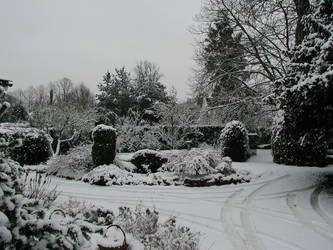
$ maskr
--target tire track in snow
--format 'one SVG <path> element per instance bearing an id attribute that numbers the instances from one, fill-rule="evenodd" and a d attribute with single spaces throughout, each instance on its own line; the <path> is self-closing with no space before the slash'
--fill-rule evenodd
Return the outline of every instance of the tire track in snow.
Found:
<path id="1" fill-rule="evenodd" d="M 298 220 L 304 225 L 311 230 L 315 232 L 322 237 L 329 241 L 333 243 L 333 237 L 320 229 L 314 226 L 312 222 L 306 218 L 298 208 L 297 205 L 297 197 L 295 193 L 289 193 L 287 196 L 286 201 L 288 206 Z"/>
<path id="2" fill-rule="evenodd" d="M 245 208 L 241 209 L 240 215 L 241 221 L 245 231 L 245 235 L 253 250 L 262 250 L 266 249 L 262 241 L 258 236 L 257 238 L 257 231 L 253 222 L 252 221 L 250 214 L 250 206 L 252 202 L 257 195 L 260 191 L 273 183 L 274 183 L 289 176 L 289 174 L 287 175 L 281 176 L 269 181 L 268 182 L 263 184 L 250 193 L 243 201 L 242 204 Z"/>
<path id="3" fill-rule="evenodd" d="M 233 222 L 232 217 L 232 207 L 233 209 L 232 203 L 235 198 L 245 189 L 242 188 L 237 190 L 230 195 L 225 202 L 225 206 L 221 208 L 220 216 L 221 218 L 222 224 L 226 233 L 227 233 L 233 245 L 236 250 L 248 250 L 247 243 L 236 229 L 236 224 Z"/>
<path id="4" fill-rule="evenodd" d="M 312 193 L 310 198 L 310 202 L 312 207 L 314 210 L 325 222 L 326 223 L 333 227 L 333 220 L 320 206 L 319 201 L 319 197 L 320 193 L 324 190 L 324 185 L 319 185 Z"/>

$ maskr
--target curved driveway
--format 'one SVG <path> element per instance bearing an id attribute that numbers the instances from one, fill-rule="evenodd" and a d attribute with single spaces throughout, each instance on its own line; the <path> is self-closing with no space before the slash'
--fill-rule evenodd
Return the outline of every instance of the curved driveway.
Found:
<path id="1" fill-rule="evenodd" d="M 289 167 L 255 162 L 235 165 L 235 167 L 253 169 L 260 177 L 255 178 L 251 183 L 214 187 L 195 188 L 166 186 L 117 186 L 107 187 L 93 186 L 85 183 L 58 179 L 53 179 L 62 193 L 59 199 L 64 200 L 70 198 L 87 201 L 97 205 L 101 205 L 116 210 L 120 206 L 134 207 L 139 204 L 145 207 L 155 207 L 159 212 L 162 221 L 172 215 L 177 216 L 177 223 L 189 226 L 192 230 L 201 232 L 201 249 L 219 250 L 224 249 L 274 250 L 287 249 L 329 250 L 333 249 L 333 196 L 331 191 L 327 191 L 323 184 L 327 175 L 333 175 L 332 167 L 326 169 Z"/>

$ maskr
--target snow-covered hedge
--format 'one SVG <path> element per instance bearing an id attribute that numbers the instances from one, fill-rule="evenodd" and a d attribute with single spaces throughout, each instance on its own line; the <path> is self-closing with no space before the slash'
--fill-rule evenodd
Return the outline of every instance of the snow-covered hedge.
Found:
<path id="1" fill-rule="evenodd" d="M 221 156 L 224 157 L 228 156 L 234 161 L 238 161 L 242 162 L 247 160 L 249 157 L 249 142 L 248 133 L 243 123 L 239 121 L 233 121 L 226 124 L 226 125 L 222 131 L 220 136 L 221 150 Z"/>
<path id="2" fill-rule="evenodd" d="M 105 164 L 110 164 L 114 161 L 116 153 L 116 142 L 117 138 L 116 131 L 113 127 L 101 124 L 95 127 L 92 133 L 93 140 L 92 153 L 92 159 L 95 166 L 97 166 Z"/>
<path id="3" fill-rule="evenodd" d="M 7 147 L 2 150 L 3 154 L 18 162 L 22 165 L 35 165 L 48 160 L 51 155 L 50 142 L 48 136 L 42 131 L 38 129 L 30 127 L 26 124 L 2 123 L 0 126 L 0 139 L 5 141 L 8 143 L 8 147 Z M 19 143 L 16 142 L 19 141 Z"/>

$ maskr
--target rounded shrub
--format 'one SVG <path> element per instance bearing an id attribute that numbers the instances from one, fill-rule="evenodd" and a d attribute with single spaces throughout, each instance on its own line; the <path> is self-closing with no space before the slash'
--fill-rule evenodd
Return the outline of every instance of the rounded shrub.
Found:
<path id="1" fill-rule="evenodd" d="M 12 159 L 20 163 L 20 165 L 35 165 L 40 163 L 45 162 L 50 158 L 51 154 L 50 143 L 47 134 L 40 130 L 35 128 L 32 128 L 25 124 L 2 123 L 2 134 L 0 135 L 2 139 L 8 142 L 8 146 L 5 153 L 7 155 Z"/>
<path id="2" fill-rule="evenodd" d="M 94 165 L 95 166 L 114 163 L 112 162 L 114 161 L 116 154 L 116 142 L 117 138 L 116 134 L 116 130 L 111 126 L 100 124 L 94 128 L 92 135 L 93 139 L 92 154 L 92 158 Z"/>
<path id="3" fill-rule="evenodd" d="M 238 121 L 233 121 L 226 124 L 226 125 L 222 131 L 220 136 L 221 150 L 221 156 L 224 157 L 229 156 L 233 161 L 237 161 L 241 162 L 246 161 L 249 157 L 249 141 L 248 134 L 247 130 L 242 122 Z"/>

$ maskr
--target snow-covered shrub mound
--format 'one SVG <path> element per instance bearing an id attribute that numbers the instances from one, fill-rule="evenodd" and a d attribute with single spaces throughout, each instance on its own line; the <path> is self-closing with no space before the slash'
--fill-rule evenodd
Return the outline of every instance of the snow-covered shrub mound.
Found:
<path id="1" fill-rule="evenodd" d="M 47 135 L 42 131 L 38 129 L 30 127 L 26 124 L 2 123 L 0 129 L 0 139 L 7 141 L 9 146 L 3 150 L 3 154 L 18 162 L 22 165 L 35 165 L 48 160 L 51 155 L 50 143 Z M 19 140 L 19 143 L 16 142 Z"/>
<path id="2" fill-rule="evenodd" d="M 172 217 L 163 223 L 159 223 L 159 216 L 157 210 L 143 209 L 139 206 L 134 211 L 126 207 L 119 208 L 119 214 L 114 221 L 123 226 L 124 230 L 132 233 L 135 237 L 140 239 L 143 243 L 146 249 L 154 249 L 158 250 L 173 249 L 180 249 L 184 250 L 186 249 L 199 250 L 199 233 L 192 233 L 189 228 L 182 226 L 177 226 L 175 217 Z"/>
<path id="3" fill-rule="evenodd" d="M 193 149 L 189 151 L 181 151 L 176 157 L 172 157 L 168 163 L 163 166 L 163 171 L 171 172 L 177 175 L 184 185 L 189 186 L 200 186 L 223 185 L 225 184 L 247 182 L 250 180 L 248 175 L 236 172 L 236 170 L 232 168 L 232 161 L 229 157 L 225 157 L 221 160 L 219 157 L 217 152 L 199 149 Z"/>
<path id="4" fill-rule="evenodd" d="M 82 177 L 82 181 L 92 184 L 105 186 L 118 185 L 172 185 L 179 184 L 177 176 L 171 173 L 165 173 L 143 174 L 134 173 L 120 168 L 113 164 L 109 165 L 103 165 L 93 169 L 93 170 L 86 174 Z"/>
<path id="5" fill-rule="evenodd" d="M 92 157 L 94 165 L 97 166 L 105 164 L 109 164 L 113 163 L 116 153 L 116 142 L 117 138 L 116 131 L 113 127 L 101 124 L 95 127 L 92 133 L 93 140 L 92 153 Z"/>
<path id="6" fill-rule="evenodd" d="M 215 173 L 215 169 L 217 166 L 220 160 L 216 153 L 211 151 L 198 149 L 192 149 L 189 151 L 185 150 L 181 151 L 177 156 L 172 158 L 168 163 L 163 166 L 163 171 L 173 172 L 180 176 L 192 176 L 205 175 Z"/>
<path id="7" fill-rule="evenodd" d="M 221 150 L 221 156 L 224 157 L 228 156 L 234 161 L 242 162 L 247 160 L 249 156 L 249 142 L 248 133 L 243 123 L 239 121 L 233 121 L 226 124 L 226 125 L 222 131 L 220 136 Z"/>
<path id="8" fill-rule="evenodd" d="M 65 155 L 60 155 L 52 157 L 47 163 L 47 168 L 46 172 L 53 175 L 70 179 L 79 179 L 86 173 L 90 171 L 93 167 L 92 157 L 91 155 L 92 147 L 91 143 L 86 145 L 83 145 L 73 148 Z"/>
<path id="9" fill-rule="evenodd" d="M 161 166 L 169 160 L 159 152 L 152 150 L 146 149 L 144 150 L 140 150 L 135 153 L 132 157 L 130 161 L 132 163 L 137 167 L 136 172 L 141 173 L 156 173 Z"/>

